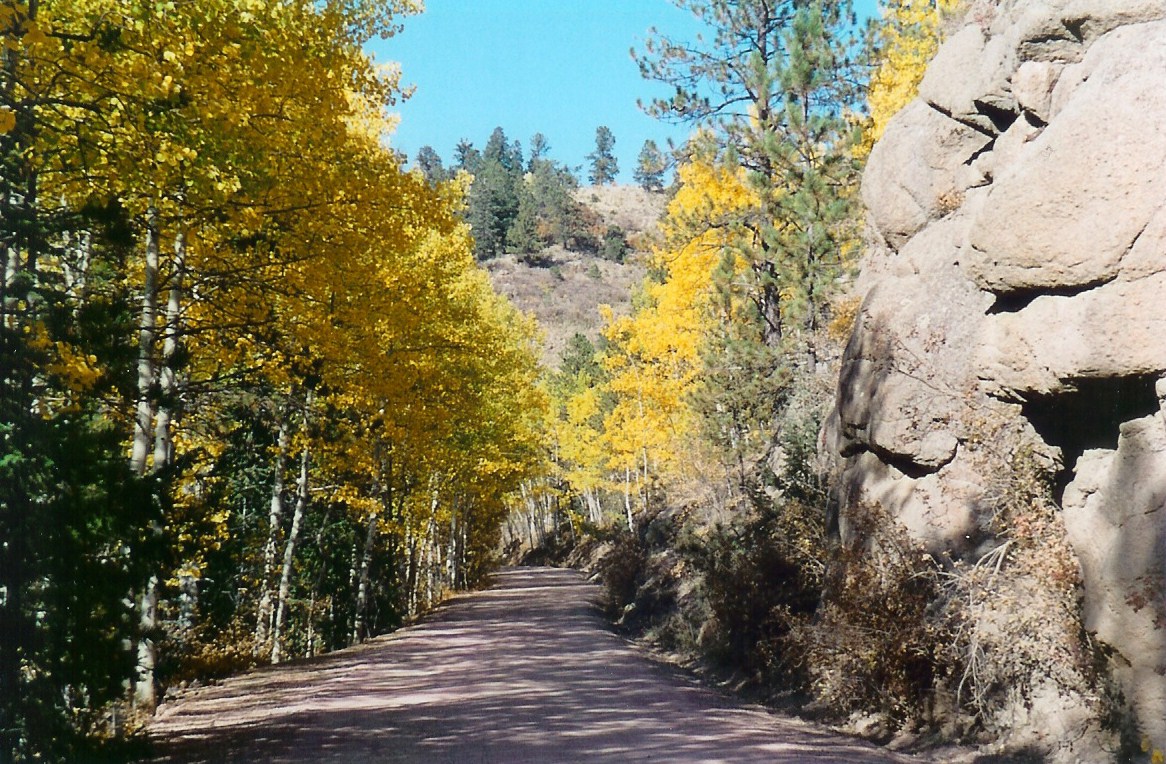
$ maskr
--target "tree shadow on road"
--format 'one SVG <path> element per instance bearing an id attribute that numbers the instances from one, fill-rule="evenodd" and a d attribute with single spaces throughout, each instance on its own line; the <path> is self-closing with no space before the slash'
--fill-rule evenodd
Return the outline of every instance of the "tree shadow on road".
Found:
<path id="1" fill-rule="evenodd" d="M 458 598 L 420 624 L 354 648 L 309 661 L 256 671 L 194 694 L 162 710 L 151 732 L 158 762 L 557 762 L 620 761 L 702 762 L 911 761 L 859 741 L 738 703 L 649 661 L 607 628 L 596 607 L 599 590 L 572 570 L 514 569 L 499 573 L 494 589 Z"/>

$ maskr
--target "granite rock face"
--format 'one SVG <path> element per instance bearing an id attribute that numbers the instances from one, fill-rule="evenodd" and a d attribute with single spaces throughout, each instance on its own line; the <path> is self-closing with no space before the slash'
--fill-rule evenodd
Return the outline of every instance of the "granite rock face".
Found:
<path id="1" fill-rule="evenodd" d="M 1166 745 L 1166 5 L 1159 0 L 1004 0 L 975 4 L 964 26 L 949 37 L 930 67 L 917 100 L 896 116 L 871 154 L 863 188 L 870 233 L 859 286 L 865 300 L 843 361 L 836 410 L 824 433 L 838 463 L 839 528 L 847 534 L 847 507 L 880 503 L 934 554 L 969 560 L 993 546 L 991 487 L 1021 449 L 1052 475 L 1063 521 L 1083 579 L 1085 628 L 1113 653 L 1112 668 L 1144 734 Z"/>

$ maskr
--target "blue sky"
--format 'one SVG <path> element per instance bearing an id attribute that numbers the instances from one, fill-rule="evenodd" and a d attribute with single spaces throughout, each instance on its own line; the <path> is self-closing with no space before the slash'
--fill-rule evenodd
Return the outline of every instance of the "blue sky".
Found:
<path id="1" fill-rule="evenodd" d="M 642 79 L 628 52 L 631 47 L 641 48 L 650 26 L 675 37 L 693 38 L 700 28 L 688 12 L 677 9 L 669 0 L 427 0 L 424 14 L 406 18 L 401 35 L 369 45 L 378 61 L 397 61 L 402 67 L 404 82 L 417 87 L 414 96 L 394 109 L 402 119 L 390 144 L 412 158 L 423 144 L 433 146 L 448 164 L 458 141 L 465 137 L 481 149 L 495 126 L 502 126 L 511 141 L 518 139 L 526 149 L 534 132 L 542 132 L 549 140 L 551 157 L 587 173 L 586 155 L 594 149 L 595 128 L 606 124 L 614 133 L 622 181 L 628 182 L 644 139 L 654 139 L 662 146 L 669 137 L 679 142 L 687 136 L 687 128 L 672 126 L 645 116 L 635 102 L 665 93 L 660 86 Z M 860 12 L 871 13 L 876 0 L 857 0 Z"/>

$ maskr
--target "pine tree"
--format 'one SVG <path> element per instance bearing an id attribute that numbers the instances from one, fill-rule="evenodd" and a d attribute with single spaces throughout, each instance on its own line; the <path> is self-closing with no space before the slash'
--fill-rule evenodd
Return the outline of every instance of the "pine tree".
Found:
<path id="1" fill-rule="evenodd" d="M 527 165 L 527 172 L 533 172 L 540 161 L 546 160 L 550 150 L 550 146 L 545 135 L 540 132 L 534 134 L 531 139 L 529 158 Z"/>
<path id="2" fill-rule="evenodd" d="M 611 130 L 605 126 L 597 127 L 595 139 L 596 149 L 586 157 L 591 164 L 590 181 L 593 185 L 601 185 L 614 183 L 619 172 L 617 160 L 613 153 L 615 138 Z"/>
<path id="3" fill-rule="evenodd" d="M 458 143 L 454 153 L 455 169 L 467 172 L 472 175 L 477 173 L 481 162 L 481 152 L 467 139 L 462 138 Z"/>
<path id="4" fill-rule="evenodd" d="M 449 173 L 444 169 L 441 157 L 431 146 L 421 146 L 417 153 L 414 165 L 422 174 L 431 186 L 435 186 L 449 179 Z"/>
<path id="5" fill-rule="evenodd" d="M 507 243 L 511 250 L 522 255 L 534 254 L 542 249 L 544 244 L 539 234 L 539 227 L 540 219 L 538 202 L 532 190 L 533 182 L 527 181 L 519 184 L 518 189 L 518 203 L 516 215 L 506 235 Z"/>
<path id="6" fill-rule="evenodd" d="M 470 224 L 475 242 L 475 256 L 482 261 L 502 254 L 506 247 L 508 233 L 519 212 L 522 163 L 521 150 L 509 144 L 502 128 L 498 127 L 493 131 L 481 156 L 467 200 L 467 220 Z"/>
<path id="7" fill-rule="evenodd" d="M 663 177 L 667 169 L 667 161 L 654 140 L 648 139 L 644 143 L 638 157 L 637 166 L 634 173 L 634 179 L 638 185 L 646 191 L 655 192 L 662 191 L 664 187 Z"/>
<path id="8" fill-rule="evenodd" d="M 637 57 L 643 76 L 670 85 L 675 95 L 653 101 L 645 107 L 655 117 L 705 128 L 704 150 L 729 167 L 742 169 L 757 201 L 752 208 L 709 223 L 737 232 L 716 275 L 721 326 L 706 342 L 704 411 L 708 417 L 732 420 L 734 428 L 714 427 L 739 442 L 743 432 L 765 435 L 773 426 L 774 408 L 756 406 L 758 400 L 778 402 L 791 365 L 815 362 L 811 336 L 828 315 L 830 294 L 855 239 L 854 204 L 858 176 L 848 115 L 859 111 L 858 73 L 849 57 L 854 20 L 849 0 L 780 1 L 756 0 L 674 0 L 691 11 L 715 31 L 709 40 L 697 48 L 656 34 Z M 742 369 L 765 390 L 741 383 L 736 371 Z M 749 459 L 763 461 L 766 455 L 753 452 Z"/>

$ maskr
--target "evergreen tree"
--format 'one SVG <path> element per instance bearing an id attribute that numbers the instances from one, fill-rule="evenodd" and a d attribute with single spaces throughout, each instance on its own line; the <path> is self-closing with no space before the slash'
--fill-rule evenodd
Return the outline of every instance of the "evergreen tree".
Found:
<path id="1" fill-rule="evenodd" d="M 533 172 L 535 168 L 540 161 L 544 161 L 549 153 L 550 146 L 545 136 L 540 132 L 534 134 L 531 139 L 530 152 L 529 160 L 527 166 L 527 172 Z"/>
<path id="2" fill-rule="evenodd" d="M 584 334 L 576 332 L 568 341 L 561 354 L 559 374 L 568 380 L 572 380 L 581 375 L 590 383 L 600 380 L 603 375 L 596 348 L 593 342 Z"/>
<path id="3" fill-rule="evenodd" d="M 553 160 L 538 158 L 525 177 L 517 179 L 518 208 L 507 235 L 507 243 L 520 253 L 533 254 L 550 245 L 557 244 L 573 251 L 595 252 L 600 245 L 597 235 L 599 220 L 595 214 L 573 197 L 579 182 L 571 171 Z"/>
<path id="4" fill-rule="evenodd" d="M 455 148 L 454 156 L 455 162 L 455 169 L 467 172 L 472 175 L 477 173 L 481 162 L 481 152 L 473 146 L 472 142 L 464 138 L 460 140 Z"/>
<path id="5" fill-rule="evenodd" d="M 511 250 L 522 255 L 530 255 L 538 252 L 543 248 L 544 244 L 539 232 L 540 214 L 539 205 L 532 190 L 533 182 L 527 181 L 519 183 L 518 190 L 518 203 L 516 215 L 507 233 L 507 243 Z"/>
<path id="6" fill-rule="evenodd" d="M 629 249 L 629 245 L 626 234 L 620 226 L 610 225 L 604 232 L 600 248 L 600 254 L 603 258 L 617 262 L 623 263 Z"/>
<path id="7" fill-rule="evenodd" d="M 596 148 L 587 158 L 591 165 L 590 180 L 593 185 L 601 185 L 614 183 L 619 172 L 617 160 L 613 153 L 615 138 L 611 130 L 605 126 L 597 127 L 595 139 Z"/>
<path id="8" fill-rule="evenodd" d="M 660 118 L 706 129 L 703 151 L 716 155 L 727 167 L 742 169 L 758 202 L 753 208 L 709 224 L 740 231 L 716 276 L 723 327 L 706 344 L 705 415 L 732 420 L 733 428 L 717 428 L 739 443 L 742 431 L 765 433 L 773 427 L 775 409 L 755 405 L 759 399 L 778 404 L 789 367 L 805 356 L 812 367 L 814 352 L 809 338 L 828 314 L 830 291 L 846 265 L 845 256 L 854 241 L 854 209 L 858 172 L 852 149 L 853 132 L 846 116 L 860 111 L 859 73 L 848 55 L 856 47 L 849 34 L 855 27 L 850 0 L 738 0 L 673 0 L 693 12 L 715 31 L 706 42 L 693 45 L 656 34 L 637 58 L 643 76 L 669 85 L 675 95 L 650 102 L 646 111 Z M 747 384 L 734 373 L 744 367 L 755 384 Z"/>
<path id="9" fill-rule="evenodd" d="M 496 162 L 509 172 L 514 170 L 521 165 L 521 154 L 515 157 L 514 148 L 509 143 L 502 127 L 496 127 L 491 134 L 482 153 L 482 162 Z"/>
<path id="10" fill-rule="evenodd" d="M 120 697 L 133 672 L 133 661 L 123 642 L 138 632 L 124 597 L 141 585 L 158 551 L 146 548 L 146 526 L 160 520 L 160 485 L 131 475 L 121 447 L 127 434 L 109 414 L 107 403 L 125 402 L 118 391 L 133 384 L 117 372 L 132 357 L 129 295 L 116 273 L 127 255 L 123 246 L 129 225 L 117 204 L 95 202 L 83 210 L 71 209 L 57 194 L 43 192 L 45 181 L 39 162 L 44 132 L 50 128 L 80 130 L 72 121 L 47 125 L 37 102 L 42 95 L 15 88 L 17 78 L 33 82 L 17 49 L 4 54 L 10 77 L 1 89 L 6 113 L 16 118 L 0 128 L 0 653 L 0 761 L 87 760 L 83 734 L 98 727 L 101 707 Z M 61 74 L 59 93 L 69 92 L 76 82 Z M 83 104 L 84 88 L 69 95 Z"/>
<path id="11" fill-rule="evenodd" d="M 662 191 L 664 186 L 663 180 L 667 167 L 667 161 L 654 140 L 648 139 L 643 145 L 638 157 L 637 166 L 634 173 L 634 179 L 639 186 L 647 191 L 653 192 Z"/>
<path id="12" fill-rule="evenodd" d="M 475 241 L 475 255 L 480 261 L 502 254 L 506 248 L 508 233 L 519 212 L 522 161 L 520 149 L 509 144 L 502 128 L 498 127 L 492 133 L 481 156 L 468 197 L 467 216 Z"/>
<path id="13" fill-rule="evenodd" d="M 441 157 L 431 146 L 426 145 L 419 148 L 414 165 L 422 174 L 431 186 L 435 186 L 449 179 L 449 173 L 444 169 Z"/>

